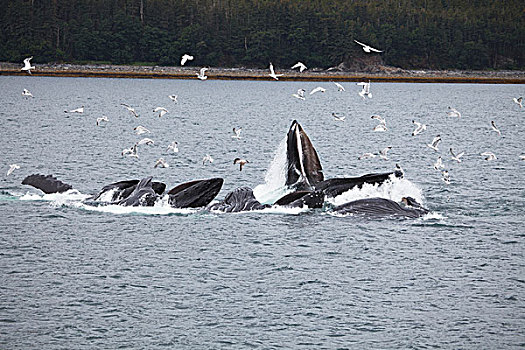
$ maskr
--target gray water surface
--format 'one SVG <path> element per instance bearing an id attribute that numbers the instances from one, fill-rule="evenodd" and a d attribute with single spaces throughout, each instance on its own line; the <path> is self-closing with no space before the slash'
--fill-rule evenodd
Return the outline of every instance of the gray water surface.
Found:
<path id="1" fill-rule="evenodd" d="M 339 93 L 333 83 L 62 78 L 0 76 L 0 118 L 2 125 L 0 200 L 0 347 L 4 349 L 116 349 L 236 349 L 519 348 L 525 347 L 524 256 L 525 162 L 518 157 L 525 152 L 525 111 L 511 101 L 524 93 L 522 85 L 410 84 L 372 84 L 373 99 L 362 100 L 354 83 L 343 83 L 347 91 Z M 152 175 L 172 187 L 182 182 L 209 177 L 222 177 L 226 180 L 217 200 L 238 186 L 263 185 L 268 168 L 293 119 L 301 123 L 319 153 L 326 178 L 392 171 L 397 162 L 404 169 L 411 193 L 415 190 L 432 214 L 420 220 L 376 219 L 334 216 L 320 210 L 225 214 L 198 211 L 102 212 L 59 198 L 44 198 L 38 191 L 19 184 L 31 173 L 53 174 L 82 193 L 92 194 L 108 183 Z M 143 137 L 153 138 L 155 146 L 140 148 L 138 160 L 119 154 Z M 432 165 L 441 154 L 452 180 L 447 186 Z M 356 160 L 364 152 L 375 152 L 390 145 L 389 159 Z M 306 96 L 305 102 L 291 97 L 300 87 L 309 90 L 322 85 L 328 91 Z M 387 119 L 388 132 L 373 132 L 375 113 Z M 426 123 L 427 131 L 414 137 L 412 119 Z M 438 153 L 426 147 L 438 133 L 443 139 Z M 465 153 L 462 163 L 451 162 L 448 148 Z M 251 160 L 241 172 L 232 163 L 236 156 Z M 181 152 L 168 155 L 165 147 L 176 139 Z M 162 105 L 171 112 L 159 119 L 151 110 Z M 169 169 L 152 168 L 161 155 L 170 165 Z M 460 119 L 447 116 L 448 105 L 463 112 Z M 479 154 L 485 151 L 493 151 L 499 159 L 488 162 Z M 137 136 L 132 130 L 141 124 L 153 133 Z M 232 139 L 232 127 L 243 127 L 240 141 Z M 128 113 L 120 104 L 135 106 L 139 119 Z M 4 176 L 10 163 L 22 166 L 9 176 Z M 346 115 L 346 122 L 333 121 L 331 112 Z M 97 128 L 95 121 L 104 114 L 110 122 Z M 203 167 L 202 157 L 210 153 L 216 160 Z M 489 128 L 491 119 L 501 128 L 501 137 Z M 63 113 L 85 105 L 84 115 Z M 24 88 L 30 89 L 35 98 L 20 96 Z M 178 94 L 178 105 L 167 99 L 170 94 Z"/>

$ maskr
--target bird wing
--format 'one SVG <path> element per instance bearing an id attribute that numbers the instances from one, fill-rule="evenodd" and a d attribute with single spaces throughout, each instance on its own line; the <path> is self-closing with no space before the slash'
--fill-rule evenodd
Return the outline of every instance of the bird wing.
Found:
<path id="1" fill-rule="evenodd" d="M 271 75 L 275 75 L 274 68 L 272 63 L 270 63 L 269 68 Z"/>
<path id="2" fill-rule="evenodd" d="M 367 45 L 356 40 L 353 41 L 364 47 L 367 46 Z"/>
<path id="3" fill-rule="evenodd" d="M 371 51 L 378 52 L 379 53 L 383 51 L 381 50 L 379 50 L 369 46 L 368 47 Z"/>

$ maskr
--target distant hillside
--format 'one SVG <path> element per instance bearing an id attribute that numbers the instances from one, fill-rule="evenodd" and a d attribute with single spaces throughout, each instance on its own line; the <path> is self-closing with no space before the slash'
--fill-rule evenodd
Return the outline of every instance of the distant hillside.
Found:
<path id="1" fill-rule="evenodd" d="M 522 0 L 491 1 L 483 0 L 226 0 L 0 0 L 0 61 L 20 62 L 25 56 L 33 55 L 35 63 L 98 61 L 120 64 L 126 64 L 139 62 L 163 65 L 179 65 L 182 54 L 189 53 L 196 57 L 189 64 L 194 66 L 251 67 L 267 67 L 270 61 L 277 67 L 288 67 L 300 60 L 310 67 L 328 68 L 333 66 L 367 68 L 367 63 L 413 69 L 525 69 L 525 8 Z M 371 60 L 354 39 L 364 42 L 384 51 Z"/>

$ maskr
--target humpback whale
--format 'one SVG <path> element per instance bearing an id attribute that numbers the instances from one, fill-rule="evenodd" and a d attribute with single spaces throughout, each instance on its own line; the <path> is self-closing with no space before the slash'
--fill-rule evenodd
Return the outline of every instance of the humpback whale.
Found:
<path id="1" fill-rule="evenodd" d="M 428 210 L 424 208 L 411 197 L 405 197 L 402 201 L 407 205 L 403 206 L 396 202 L 385 198 L 370 198 L 355 200 L 333 208 L 332 212 L 339 214 L 346 215 L 373 217 L 379 218 L 384 217 L 417 218 L 422 216 L 428 213 Z"/>
<path id="2" fill-rule="evenodd" d="M 107 192 L 113 191 L 110 200 L 106 204 L 114 204 L 126 206 L 153 206 L 158 199 L 165 195 L 166 184 L 159 182 L 153 182 L 151 177 L 147 177 L 140 180 L 127 180 L 117 182 L 104 186 L 98 194 L 88 199 L 88 201 L 93 202 L 100 201 Z M 196 180 L 178 185 L 166 193 L 168 196 L 168 203 L 175 208 L 192 208 L 203 207 L 207 205 L 216 197 L 223 185 L 223 178 L 210 178 L 212 179 Z M 41 190 L 46 194 L 55 193 L 62 193 L 74 188 L 70 185 L 62 182 L 51 175 L 34 174 L 25 178 L 21 184 L 29 185 Z"/>
<path id="3" fill-rule="evenodd" d="M 257 210 L 261 210 L 272 206 L 267 204 L 262 204 L 257 200 L 253 194 L 253 190 L 248 187 L 240 187 L 228 193 L 228 194 L 223 201 L 208 206 L 208 209 L 213 211 L 232 212 L 250 211 Z"/>
<path id="4" fill-rule="evenodd" d="M 315 184 L 324 180 L 322 168 L 318 155 L 308 136 L 300 124 L 294 119 L 287 135 L 287 160 L 286 185 L 301 190 L 312 190 Z"/>

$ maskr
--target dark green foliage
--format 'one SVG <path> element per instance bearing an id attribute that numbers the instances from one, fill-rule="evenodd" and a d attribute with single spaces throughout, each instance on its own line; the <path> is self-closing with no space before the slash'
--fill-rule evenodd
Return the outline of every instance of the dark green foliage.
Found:
<path id="1" fill-rule="evenodd" d="M 503 2 L 482 0 L 193 0 L 0 0 L 0 61 L 21 62 L 25 56 L 34 56 L 34 63 L 69 61 L 101 61 L 123 64 L 142 62 L 165 65 L 179 65 L 182 54 L 191 53 L 196 59 L 188 64 L 198 66 L 243 66 L 264 68 L 272 61 L 276 67 L 289 67 L 299 59 L 310 67 L 326 68 L 361 58 L 365 55 L 354 39 L 367 43 L 384 51 L 380 56 L 385 64 L 404 68 L 445 69 L 525 69 L 525 14 L 522 1 L 510 0 Z"/>

